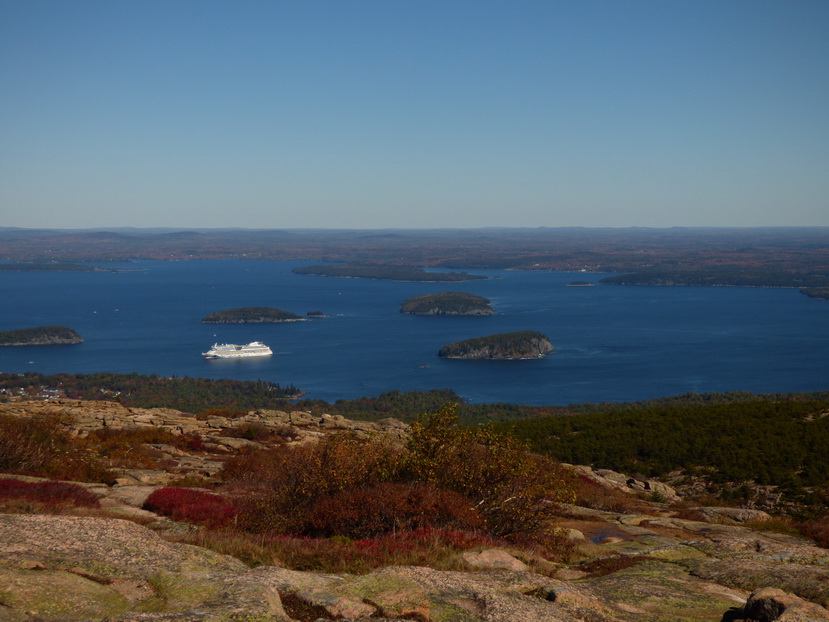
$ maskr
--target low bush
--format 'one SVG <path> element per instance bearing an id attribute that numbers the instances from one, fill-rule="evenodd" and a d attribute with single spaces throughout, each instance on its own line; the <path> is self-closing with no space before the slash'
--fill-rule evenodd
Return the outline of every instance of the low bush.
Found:
<path id="1" fill-rule="evenodd" d="M 11 478 L 0 478 L 0 503 L 23 500 L 36 503 L 44 510 L 72 507 L 100 508 L 100 503 L 97 496 L 77 484 L 57 481 L 33 482 L 22 481 Z"/>
<path id="2" fill-rule="evenodd" d="M 815 541 L 818 546 L 829 549 L 829 515 L 825 515 L 819 518 L 802 522 L 798 524 L 799 531 L 807 537 Z"/>
<path id="3" fill-rule="evenodd" d="M 574 491 L 576 504 L 580 506 L 603 511 L 624 512 L 636 511 L 645 505 L 634 497 L 623 492 L 600 484 L 583 475 L 579 474 L 572 476 L 569 480 Z"/>
<path id="4" fill-rule="evenodd" d="M 368 487 L 339 492 L 319 499 L 308 509 L 304 533 L 314 536 L 331 536 L 340 535 L 355 539 L 375 537 L 391 532 L 416 530 L 426 528 L 451 528 L 461 530 L 475 530 L 483 527 L 483 521 L 470 500 L 455 492 L 439 489 L 430 484 L 381 482 Z"/>
<path id="5" fill-rule="evenodd" d="M 270 538 L 267 543 L 274 548 L 275 556 L 290 568 L 309 571 L 365 573 L 377 568 L 394 565 L 428 566 L 439 569 L 460 569 L 465 565 L 457 559 L 458 553 L 467 550 L 498 546 L 500 542 L 487 536 L 454 530 L 424 528 L 418 530 L 401 532 L 368 539 L 354 540 L 343 538 L 307 538 L 280 536 Z"/>
<path id="6" fill-rule="evenodd" d="M 143 505 L 144 509 L 166 516 L 178 521 L 182 521 L 214 528 L 224 527 L 234 522 L 239 511 L 235 504 L 226 498 L 212 493 L 188 488 L 181 488 L 165 487 L 152 492 Z"/>
<path id="7" fill-rule="evenodd" d="M 78 442 L 83 444 L 88 450 L 107 462 L 113 468 L 144 468 L 153 469 L 164 468 L 165 453 L 152 445 L 167 445 L 187 451 L 198 451 L 203 449 L 203 442 L 197 434 L 175 434 L 167 429 L 156 427 L 140 427 L 138 428 L 100 428 L 91 432 Z"/>
<path id="8" fill-rule="evenodd" d="M 71 421 L 65 417 L 49 415 L 40 415 L 28 417 L 0 416 L 0 471 L 4 472 L 67 480 L 97 482 L 112 482 L 113 476 L 104 463 L 97 456 L 86 449 L 83 443 L 72 437 L 67 431 L 67 424 Z"/>
<path id="9" fill-rule="evenodd" d="M 576 498 L 569 483 L 569 473 L 554 459 L 534 454 L 525 446 L 486 427 L 458 425 L 457 405 L 448 405 L 412 424 L 406 464 L 406 476 L 416 481 L 421 481 L 462 494 L 472 500 L 485 522 L 487 532 L 498 538 L 505 538 L 513 542 L 558 545 L 554 521 L 562 503 L 570 503 Z"/>
<path id="10" fill-rule="evenodd" d="M 223 428 L 222 433 L 223 436 L 238 438 L 254 441 L 261 441 L 273 439 L 276 435 L 269 427 L 259 422 L 249 422 L 235 427 Z"/>
<path id="11" fill-rule="evenodd" d="M 86 438 L 89 442 L 97 445 L 105 451 L 110 449 L 121 448 L 129 448 L 139 444 L 157 444 L 168 445 L 185 450 L 198 450 L 204 447 L 202 440 L 197 434 L 176 434 L 165 428 L 150 426 L 148 427 L 124 428 L 99 428 L 89 433 Z"/>
<path id="12" fill-rule="evenodd" d="M 296 447 L 280 447 L 247 453 L 230 459 L 225 463 L 222 476 L 229 485 L 240 493 L 241 503 L 240 525 L 254 532 L 285 531 L 300 533 L 305 525 L 307 509 L 320 498 L 394 479 L 399 469 L 399 449 L 379 443 L 370 443 L 343 436 L 332 436 L 312 445 Z"/>
<path id="13" fill-rule="evenodd" d="M 227 460 L 221 475 L 239 499 L 238 525 L 245 530 L 261 533 L 278 532 L 306 535 L 339 535 L 356 538 L 427 526 L 482 530 L 491 536 L 517 544 L 557 548 L 562 544 L 556 535 L 555 520 L 561 505 L 574 499 L 568 473 L 557 461 L 531 453 L 525 446 L 480 426 L 464 427 L 458 424 L 455 406 L 448 406 L 431 415 L 424 416 L 412 426 L 411 438 L 405 449 L 343 436 L 331 436 L 313 445 L 276 448 L 252 452 Z"/>

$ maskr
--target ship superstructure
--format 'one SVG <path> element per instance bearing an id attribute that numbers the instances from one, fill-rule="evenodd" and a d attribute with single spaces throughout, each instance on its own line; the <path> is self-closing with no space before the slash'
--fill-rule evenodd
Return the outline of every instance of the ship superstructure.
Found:
<path id="1" fill-rule="evenodd" d="M 272 355 L 271 349 L 266 345 L 258 340 L 245 345 L 227 344 L 214 344 L 211 349 L 201 355 L 206 359 L 244 358 L 249 357 L 267 356 Z"/>

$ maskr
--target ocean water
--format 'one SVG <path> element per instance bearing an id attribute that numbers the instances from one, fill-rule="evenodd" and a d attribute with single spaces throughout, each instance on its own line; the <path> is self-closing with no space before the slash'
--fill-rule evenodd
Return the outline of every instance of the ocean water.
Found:
<path id="1" fill-rule="evenodd" d="M 391 390 L 453 389 L 470 403 L 503 402 L 542 405 L 639 400 L 690 392 L 749 391 L 759 393 L 829 390 L 829 301 L 810 299 L 794 289 L 646 287 L 615 286 L 567 287 L 573 280 L 600 281 L 602 274 L 504 271 L 475 271 L 489 279 L 457 284 L 409 283 L 294 275 L 290 269 L 309 262 L 204 260 L 171 262 L 146 261 L 108 266 L 123 270 L 83 273 L 0 272 L 0 330 L 60 324 L 77 330 L 86 341 L 76 346 L 0 347 L 0 371 L 56 373 L 131 372 L 169 376 L 264 380 L 297 386 L 312 398 L 330 401 L 376 395 Z M 463 361 L 439 359 L 437 352 L 442 345 L 467 338 L 518 330 L 538 330 L 549 337 L 556 350 L 544 359 L 517 361 Z M 440 291 L 464 291 L 490 298 L 498 316 L 469 318 L 408 316 L 399 313 L 399 304 L 409 296 Z M 319 309 L 329 317 L 300 322 L 262 325 L 202 325 L 199 320 L 212 311 L 244 306 L 272 306 L 302 315 Z M 216 342 L 243 343 L 261 339 L 275 351 L 273 357 L 244 360 L 205 360 L 199 355 Z"/>

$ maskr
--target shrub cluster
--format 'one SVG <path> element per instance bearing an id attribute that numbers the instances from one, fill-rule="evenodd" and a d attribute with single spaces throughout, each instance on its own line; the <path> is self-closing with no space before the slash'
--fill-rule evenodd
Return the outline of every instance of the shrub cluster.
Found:
<path id="1" fill-rule="evenodd" d="M 91 432 L 80 441 L 87 449 L 106 461 L 112 467 L 135 468 L 159 468 L 165 466 L 160 462 L 164 453 L 152 447 L 152 445 L 169 445 L 187 451 L 197 451 L 203 449 L 202 439 L 196 434 L 184 434 L 178 435 L 166 429 L 157 427 L 143 427 L 118 429 L 108 428 L 100 428 Z"/>
<path id="2" fill-rule="evenodd" d="M 562 503 L 571 503 L 575 498 L 566 472 L 556 460 L 536 454 L 510 437 L 498 434 L 488 427 L 458 425 L 456 406 L 449 405 L 413 424 L 406 464 L 407 476 L 418 481 L 424 481 L 458 493 L 471 500 L 481 515 L 490 534 L 513 541 L 558 544 L 553 519 Z"/>
<path id="3" fill-rule="evenodd" d="M 187 488 L 165 487 L 157 490 L 150 494 L 143 506 L 146 509 L 171 518 L 178 521 L 183 521 L 215 528 L 225 527 L 234 521 L 238 513 L 237 507 L 229 500 L 219 495 L 203 491 Z"/>
<path id="4" fill-rule="evenodd" d="M 47 415 L 28 417 L 0 416 L 0 471 L 5 472 L 79 481 L 111 481 L 112 475 L 103 462 L 94 454 L 85 450 L 80 442 L 72 437 L 66 430 L 66 419 L 59 416 Z"/>
<path id="5" fill-rule="evenodd" d="M 447 406 L 415 423 L 406 449 L 334 435 L 316 444 L 293 448 L 280 447 L 248 453 L 227 461 L 222 476 L 238 493 L 239 527 L 258 533 L 288 533 L 305 536 L 343 536 L 359 539 L 403 531 L 430 528 L 482 531 L 497 539 L 554 546 L 558 545 L 553 520 L 560 503 L 574 500 L 563 469 L 556 461 L 535 455 L 524 446 L 481 427 L 459 427 L 455 406 Z"/>
<path id="6" fill-rule="evenodd" d="M 424 483 L 381 482 L 371 486 L 349 490 L 322 497 L 310 506 L 306 515 L 306 534 L 318 536 L 343 536 L 355 539 L 365 539 L 380 534 L 429 528 L 452 528 L 458 530 L 476 530 L 484 526 L 483 521 L 468 499 L 457 493 Z"/>
<path id="7" fill-rule="evenodd" d="M 59 509 L 71 506 L 76 507 L 100 508 L 100 503 L 97 496 L 77 484 L 57 481 L 33 482 L 22 481 L 11 478 L 0 478 L 0 502 L 4 503 L 18 501 L 26 501 L 35 503 L 43 509 Z"/>

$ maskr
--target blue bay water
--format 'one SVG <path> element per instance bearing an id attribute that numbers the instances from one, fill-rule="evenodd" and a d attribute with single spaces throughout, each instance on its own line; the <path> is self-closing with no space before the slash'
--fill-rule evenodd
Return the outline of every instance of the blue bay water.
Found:
<path id="1" fill-rule="evenodd" d="M 794 289 L 645 287 L 607 286 L 567 287 L 573 280 L 599 281 L 600 274 L 502 271 L 474 271 L 490 279 L 457 284 L 409 283 L 294 275 L 290 269 L 308 262 L 208 260 L 176 262 L 145 261 L 111 266 L 125 271 L 80 273 L 0 272 L 0 330 L 60 324 L 77 330 L 86 340 L 80 345 L 0 348 L 0 372 L 80 373 L 110 372 L 270 381 L 297 386 L 313 398 L 329 401 L 377 395 L 383 391 L 450 388 L 472 403 L 503 402 L 542 405 L 638 400 L 690 392 L 749 391 L 759 393 L 829 390 L 829 302 L 807 298 Z M 517 330 L 540 330 L 551 339 L 556 351 L 545 359 L 521 361 L 459 361 L 438 359 L 437 352 L 443 344 L 478 336 Z M 489 298 L 499 315 L 481 318 L 419 317 L 399 314 L 399 304 L 408 296 L 439 291 L 465 291 Z M 199 320 L 210 312 L 241 306 L 273 306 L 302 315 L 318 309 L 329 317 L 300 322 L 262 325 L 202 325 Z M 276 353 L 273 357 L 233 361 L 205 360 L 199 355 L 215 342 L 245 343 L 261 339 Z"/>

